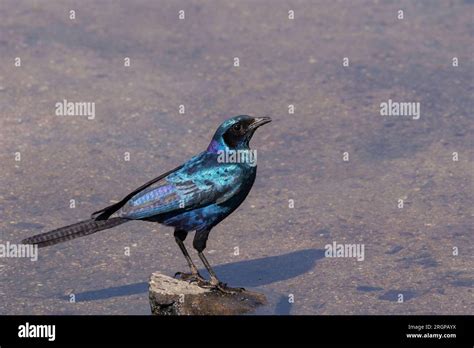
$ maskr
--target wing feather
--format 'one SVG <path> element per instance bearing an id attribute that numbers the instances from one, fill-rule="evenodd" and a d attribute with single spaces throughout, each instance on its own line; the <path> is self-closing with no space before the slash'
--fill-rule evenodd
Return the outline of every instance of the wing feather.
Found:
<path id="1" fill-rule="evenodd" d="M 136 189 L 125 197 L 119 202 L 107 207 L 95 212 L 91 216 L 91 218 L 95 218 L 97 220 L 105 220 L 107 219 L 121 208 L 134 196 L 148 187 L 161 180 L 171 174 L 181 169 L 184 166 L 182 165 L 178 167 L 161 175 L 154 179 L 148 182 Z"/>
<path id="2" fill-rule="evenodd" d="M 174 211 L 179 212 L 203 207 L 215 203 L 223 202 L 235 194 L 240 187 L 238 180 L 242 170 L 240 166 L 235 164 L 217 163 L 216 155 L 204 153 L 183 167 L 131 197 L 120 209 L 117 216 L 133 219 L 142 219 Z"/>

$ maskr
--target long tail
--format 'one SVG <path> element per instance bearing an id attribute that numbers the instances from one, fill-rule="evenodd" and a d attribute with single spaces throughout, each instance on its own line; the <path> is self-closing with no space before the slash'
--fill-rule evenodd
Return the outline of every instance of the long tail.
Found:
<path id="1" fill-rule="evenodd" d="M 92 234 L 96 232 L 114 227 L 126 222 L 130 220 L 117 217 L 106 220 L 98 220 L 92 219 L 83 221 L 67 226 L 27 238 L 22 241 L 23 244 L 36 244 L 39 248 L 52 245 L 87 235 Z"/>

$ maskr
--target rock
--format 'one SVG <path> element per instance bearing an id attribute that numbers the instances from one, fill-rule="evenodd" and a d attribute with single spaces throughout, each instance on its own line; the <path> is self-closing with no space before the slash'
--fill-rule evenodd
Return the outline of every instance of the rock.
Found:
<path id="1" fill-rule="evenodd" d="M 157 315 L 229 315 L 249 313 L 253 311 L 259 306 L 267 303 L 266 297 L 262 294 L 245 290 L 244 291 L 229 294 L 214 290 L 203 288 L 197 285 L 183 280 L 177 279 L 158 273 L 153 273 L 150 278 L 149 285 L 149 297 L 152 314 Z"/>

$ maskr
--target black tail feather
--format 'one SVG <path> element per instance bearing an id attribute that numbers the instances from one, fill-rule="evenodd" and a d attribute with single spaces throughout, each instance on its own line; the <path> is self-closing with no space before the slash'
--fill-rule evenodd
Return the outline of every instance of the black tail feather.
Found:
<path id="1" fill-rule="evenodd" d="M 67 226 L 63 227 L 44 233 L 27 238 L 22 241 L 23 244 L 34 244 L 39 246 L 37 247 L 43 247 L 52 245 L 87 235 L 117 226 L 128 221 L 129 220 L 117 217 L 106 220 L 98 220 L 92 219 L 83 221 Z"/>

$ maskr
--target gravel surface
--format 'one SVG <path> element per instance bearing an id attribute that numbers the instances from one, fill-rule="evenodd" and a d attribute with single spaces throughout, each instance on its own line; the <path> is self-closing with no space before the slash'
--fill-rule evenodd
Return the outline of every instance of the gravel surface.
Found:
<path id="1" fill-rule="evenodd" d="M 472 1 L 120 1 L 2 1 L 0 8 L 0 243 L 18 243 L 22 238 L 88 218 L 91 213 L 116 201 L 143 183 L 178 165 L 205 148 L 217 126 L 227 118 L 239 114 L 270 115 L 274 122 L 258 130 L 251 144 L 258 152 L 259 169 L 254 188 L 241 207 L 212 231 L 206 252 L 218 275 L 231 286 L 243 286 L 266 294 L 270 303 L 259 314 L 472 314 L 474 277 L 472 104 L 473 78 L 472 50 L 474 5 Z M 187 267 L 169 228 L 147 222 L 133 222 L 96 234 L 40 250 L 36 263 L 26 258 L 0 258 L 0 314 L 150 314 L 146 282 L 154 271 L 171 275 Z M 380 103 L 390 100 L 421 103 L 420 119 L 380 116 Z M 55 104 L 64 100 L 95 103 L 95 118 L 55 115 Z M 325 257 L 325 246 L 334 242 L 364 245 L 364 260 Z M 288 10 L 295 10 L 295 20 L 288 20 Z M 185 10 L 185 20 L 177 20 L 180 9 Z M 131 67 L 124 67 L 124 58 L 130 57 Z M 69 18 L 71 8 L 77 12 L 74 21 Z M 21 57 L 21 67 L 15 67 L 15 57 Z M 343 57 L 349 57 L 349 67 L 343 67 Z M 458 57 L 459 67 L 452 67 L 453 57 Z M 397 207 L 399 198 L 405 200 L 403 209 Z M 293 115 L 287 111 L 290 104 L 296 107 Z M 240 67 L 234 67 L 234 57 L 239 57 Z M 185 105 L 185 114 L 179 114 L 179 105 Z M 343 152 L 349 152 L 349 161 L 343 161 Z M 459 153 L 459 161 L 453 161 L 453 152 Z M 401 8 L 405 19 L 396 19 Z"/>

